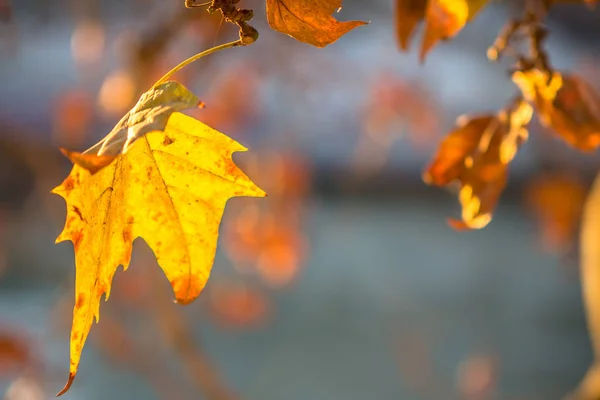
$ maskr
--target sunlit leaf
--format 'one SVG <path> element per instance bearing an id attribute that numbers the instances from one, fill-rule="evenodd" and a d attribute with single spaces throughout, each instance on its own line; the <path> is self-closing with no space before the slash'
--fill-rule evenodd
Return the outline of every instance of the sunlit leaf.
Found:
<path id="1" fill-rule="evenodd" d="M 432 162 L 422 177 L 429 184 L 444 186 L 456 181 L 460 182 L 459 200 L 462 207 L 462 221 L 450 220 L 450 224 L 457 229 L 477 229 L 485 227 L 491 220 L 493 211 L 506 184 L 508 173 L 507 166 L 520 146 L 527 138 L 525 127 L 531 117 L 531 108 L 525 102 L 520 102 L 509 111 L 503 111 L 496 115 L 486 115 L 466 120 L 445 138 Z"/>
<path id="2" fill-rule="evenodd" d="M 552 129 L 568 144 L 582 151 L 592 151 L 600 146 L 600 97 L 591 86 L 576 76 L 555 72 L 551 74 L 547 72 L 535 69 L 527 71 L 518 71 L 513 74 L 513 81 L 518 85 L 526 99 L 534 104 L 538 112 L 539 118 L 544 125 Z"/>
<path id="3" fill-rule="evenodd" d="M 473 19 L 489 0 L 429 0 L 427 6 L 425 18 L 426 22 L 425 31 L 421 47 L 420 55 L 421 61 L 424 61 L 425 57 L 438 41 L 448 39 L 454 37 L 469 21 Z"/>
<path id="4" fill-rule="evenodd" d="M 331 15 L 341 9 L 342 0 L 266 0 L 266 9 L 268 22 L 272 29 L 288 35 L 300 41 L 319 47 L 324 47 L 334 42 L 351 30 L 368 22 L 361 21 L 348 21 L 340 22 Z"/>
<path id="5" fill-rule="evenodd" d="M 401 49 L 406 52 L 410 46 L 410 41 L 416 27 L 421 21 L 425 20 L 425 30 L 422 41 L 420 53 L 421 63 L 425 60 L 427 55 L 440 40 L 447 40 L 457 35 L 464 26 L 476 16 L 489 0 L 396 0 L 395 15 L 397 38 Z"/>
<path id="6" fill-rule="evenodd" d="M 63 197 L 67 204 L 66 225 L 56 242 L 71 240 L 74 246 L 76 262 L 76 291 L 71 340 L 70 379 L 61 394 L 68 390 L 76 374 L 84 344 L 94 319 L 99 319 L 99 302 L 102 295 L 109 296 L 113 276 L 119 265 L 129 266 L 133 240 L 141 236 L 153 251 L 159 264 L 172 286 L 178 303 L 190 303 L 199 295 L 207 282 L 214 259 L 220 222 L 227 199 L 237 196 L 262 196 L 266 195 L 232 161 L 232 153 L 247 150 L 235 141 L 190 117 L 172 111 L 197 104 L 197 99 L 182 86 L 173 82 L 168 82 L 143 94 L 138 103 L 105 139 L 82 155 L 84 164 L 71 154 L 76 164 L 67 178 L 53 192 Z M 114 157 L 106 166 L 104 157 Z M 92 171 L 85 168 L 93 165 Z M 94 156 L 101 162 L 94 162 Z"/>

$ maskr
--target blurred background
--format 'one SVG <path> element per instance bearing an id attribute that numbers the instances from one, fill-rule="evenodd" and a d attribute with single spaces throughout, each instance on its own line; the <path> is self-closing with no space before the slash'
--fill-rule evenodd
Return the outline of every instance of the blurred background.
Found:
<path id="1" fill-rule="evenodd" d="M 345 0 L 339 19 L 371 20 L 324 49 L 313 48 L 267 28 L 263 1 L 241 1 L 240 6 L 253 9 L 260 39 L 250 47 L 225 50 L 189 66 L 176 76 L 207 104 L 190 114 L 251 148 L 234 159 L 270 196 L 266 199 L 235 198 L 228 203 L 221 227 L 217 257 L 209 284 L 198 300 L 186 307 L 174 305 L 170 286 L 143 240 L 136 241 L 130 270 L 116 273 L 110 302 L 101 304 L 101 322 L 92 328 L 75 383 L 64 398 L 92 400 L 105 399 L 358 399 L 558 399 L 577 385 L 592 359 L 581 297 L 577 248 L 580 211 L 600 158 L 572 150 L 539 125 L 532 123 L 531 138 L 511 165 L 509 181 L 492 223 L 481 231 L 455 232 L 445 221 L 461 214 L 455 193 L 423 184 L 420 174 L 459 115 L 498 111 L 517 91 L 507 72 L 510 62 L 489 63 L 485 53 L 504 24 L 519 10 L 518 1 L 493 2 L 451 42 L 439 44 L 421 66 L 416 50 L 404 55 L 397 50 L 391 0 Z M 66 218 L 64 201 L 50 192 L 70 171 L 70 163 L 58 152 L 59 147 L 82 151 L 102 138 L 153 82 L 173 66 L 196 52 L 237 38 L 237 29 L 202 9 L 184 9 L 184 0 L 0 0 L 0 396 L 6 400 L 52 399 L 68 378 L 68 342 L 74 296 L 74 255 L 70 243 L 53 244 Z M 597 87 L 600 80 L 600 9 L 592 11 L 582 5 L 554 6 L 548 20 L 550 61 L 556 68 L 574 71 Z"/>

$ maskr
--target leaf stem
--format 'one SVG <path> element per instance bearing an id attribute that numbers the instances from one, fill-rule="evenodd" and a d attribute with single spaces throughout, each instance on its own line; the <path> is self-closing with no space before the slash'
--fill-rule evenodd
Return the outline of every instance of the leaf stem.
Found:
<path id="1" fill-rule="evenodd" d="M 157 81 L 152 87 L 153 88 L 165 82 L 174 74 L 186 66 L 196 61 L 205 56 L 209 55 L 218 51 L 233 47 L 241 46 L 246 45 L 240 38 L 238 40 L 213 47 L 207 50 L 201 52 L 185 60 L 173 68 Z"/>

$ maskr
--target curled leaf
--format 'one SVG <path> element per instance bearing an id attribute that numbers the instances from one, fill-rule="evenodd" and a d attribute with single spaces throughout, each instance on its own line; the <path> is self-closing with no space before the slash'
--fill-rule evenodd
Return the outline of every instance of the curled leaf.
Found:
<path id="1" fill-rule="evenodd" d="M 368 22 L 361 21 L 348 21 L 340 22 L 331 15 L 341 9 L 342 0 L 266 0 L 267 19 L 271 28 L 294 38 L 302 42 L 318 47 L 324 47 L 334 42 L 351 30 Z"/>
<path id="2" fill-rule="evenodd" d="M 61 152 L 74 164 L 84 168 L 93 174 L 97 172 L 112 162 L 117 156 L 111 155 L 106 155 L 100 156 L 93 154 L 85 154 L 67 150 L 60 148 Z"/>
<path id="3" fill-rule="evenodd" d="M 152 88 L 143 94 L 131 110 L 122 118 L 108 135 L 84 153 L 102 156 L 114 156 L 126 152 L 136 139 L 151 131 L 163 130 L 170 116 L 174 112 L 184 110 L 204 105 L 197 97 L 181 84 L 173 81 L 169 81 Z"/>
<path id="4" fill-rule="evenodd" d="M 199 295 L 208 280 L 215 254 L 220 223 L 226 202 L 234 196 L 266 196 L 233 162 L 232 153 L 247 150 L 237 142 L 190 117 L 171 110 L 196 102 L 183 86 L 171 83 L 146 93 L 135 108 L 119 124 L 102 144 L 82 154 L 70 153 L 75 164 L 69 176 L 52 192 L 64 198 L 67 204 L 66 225 L 56 242 L 70 240 L 73 244 L 76 262 L 75 303 L 73 315 L 69 380 L 60 394 L 67 391 L 75 378 L 83 347 L 94 319 L 98 320 L 100 299 L 104 294 L 108 300 L 114 273 L 121 264 L 126 269 L 130 262 L 133 241 L 141 236 L 153 251 L 159 264 L 172 286 L 177 302 L 184 304 L 189 303 Z M 168 99 L 178 99 L 169 104 Z M 93 154 L 99 149 L 102 154 Z"/>
<path id="5" fill-rule="evenodd" d="M 525 98 L 536 106 L 541 123 L 553 130 L 568 144 L 582 151 L 592 151 L 600 146 L 600 97 L 591 86 L 577 76 L 555 72 L 551 73 L 535 69 L 527 71 L 516 71 L 511 78 L 521 90 Z"/>
<path id="6" fill-rule="evenodd" d="M 507 165 L 512 159 L 517 150 L 527 137 L 524 126 L 528 123 L 531 116 L 531 108 L 521 101 L 511 112 L 502 112 L 497 115 L 485 115 L 467 120 L 445 138 L 432 162 L 425 172 L 423 178 L 429 184 L 444 186 L 456 181 L 460 182 L 459 200 L 462 207 L 462 221 L 450 220 L 450 224 L 457 229 L 479 229 L 485 227 L 491 220 L 494 209 L 507 181 L 508 174 Z"/>

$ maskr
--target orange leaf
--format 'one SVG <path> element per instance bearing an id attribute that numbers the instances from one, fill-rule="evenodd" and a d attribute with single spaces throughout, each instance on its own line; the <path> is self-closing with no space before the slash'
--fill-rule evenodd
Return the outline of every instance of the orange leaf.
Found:
<path id="1" fill-rule="evenodd" d="M 22 333 L 19 335 L 15 332 L 2 331 L 0 334 L 0 376 L 10 373 L 23 368 L 31 361 L 31 356 L 29 347 Z"/>
<path id="2" fill-rule="evenodd" d="M 542 123 L 546 126 L 553 129 L 562 139 L 570 145 L 582 151 L 592 151 L 600 146 L 600 98 L 593 88 L 580 78 L 576 76 L 555 72 L 551 73 L 535 69 L 527 71 L 518 71 L 513 74 L 512 79 L 522 91 L 524 97 L 535 105 Z"/>
<path id="3" fill-rule="evenodd" d="M 429 0 L 426 11 L 426 26 L 420 54 L 421 62 L 424 62 L 426 55 L 435 45 L 439 40 L 446 40 L 455 36 L 480 10 L 486 4 L 488 0 Z"/>
<path id="4" fill-rule="evenodd" d="M 433 161 L 427 169 L 423 178 L 426 183 L 438 186 L 443 186 L 448 184 L 456 179 L 459 179 L 465 168 L 465 160 L 475 152 L 485 130 L 495 118 L 492 114 L 488 116 L 477 117 L 466 121 L 459 120 L 459 128 L 450 133 L 443 141 Z"/>
<path id="5" fill-rule="evenodd" d="M 74 164 L 86 169 L 93 174 L 97 172 L 101 169 L 110 164 L 117 156 L 111 155 L 100 156 L 93 154 L 85 154 L 67 150 L 61 148 L 60 151 Z"/>
<path id="6" fill-rule="evenodd" d="M 526 194 L 526 205 L 536 218 L 538 225 L 538 230 L 544 248 L 550 251 L 555 251 L 559 249 L 563 249 L 572 244 L 577 232 L 587 192 L 583 184 L 576 176 L 563 172 L 551 174 L 545 174 L 539 177 L 528 186 Z"/>
<path id="7" fill-rule="evenodd" d="M 260 290 L 242 284 L 226 283 L 219 283 L 211 287 L 210 295 L 211 303 L 211 313 L 213 318 L 219 323 L 224 326 L 232 328 L 238 328 L 261 325 L 267 319 L 271 306 L 267 297 Z"/>
<path id="8" fill-rule="evenodd" d="M 272 29 L 288 35 L 302 42 L 318 47 L 324 47 L 334 42 L 351 30 L 368 22 L 361 21 L 349 21 L 341 22 L 332 17 L 333 13 L 341 9 L 342 0 L 266 0 L 266 8 L 268 23 Z"/>
<path id="9" fill-rule="evenodd" d="M 424 180 L 429 184 L 444 186 L 456 180 L 460 182 L 459 200 L 462 207 L 462 221 L 450 220 L 450 225 L 459 230 L 484 228 L 491 220 L 492 213 L 507 181 L 507 165 L 513 158 L 519 146 L 528 138 L 524 127 L 531 118 L 531 107 L 524 102 L 520 102 L 509 112 L 504 111 L 496 115 L 489 115 L 472 118 L 448 135 L 442 143 L 433 161 L 424 173 Z"/>
<path id="10" fill-rule="evenodd" d="M 410 39 L 416 26 L 425 18 L 427 4 L 427 0 L 396 0 L 395 5 L 395 13 L 396 31 L 397 37 L 401 50 L 408 51 L 410 44 Z"/>

